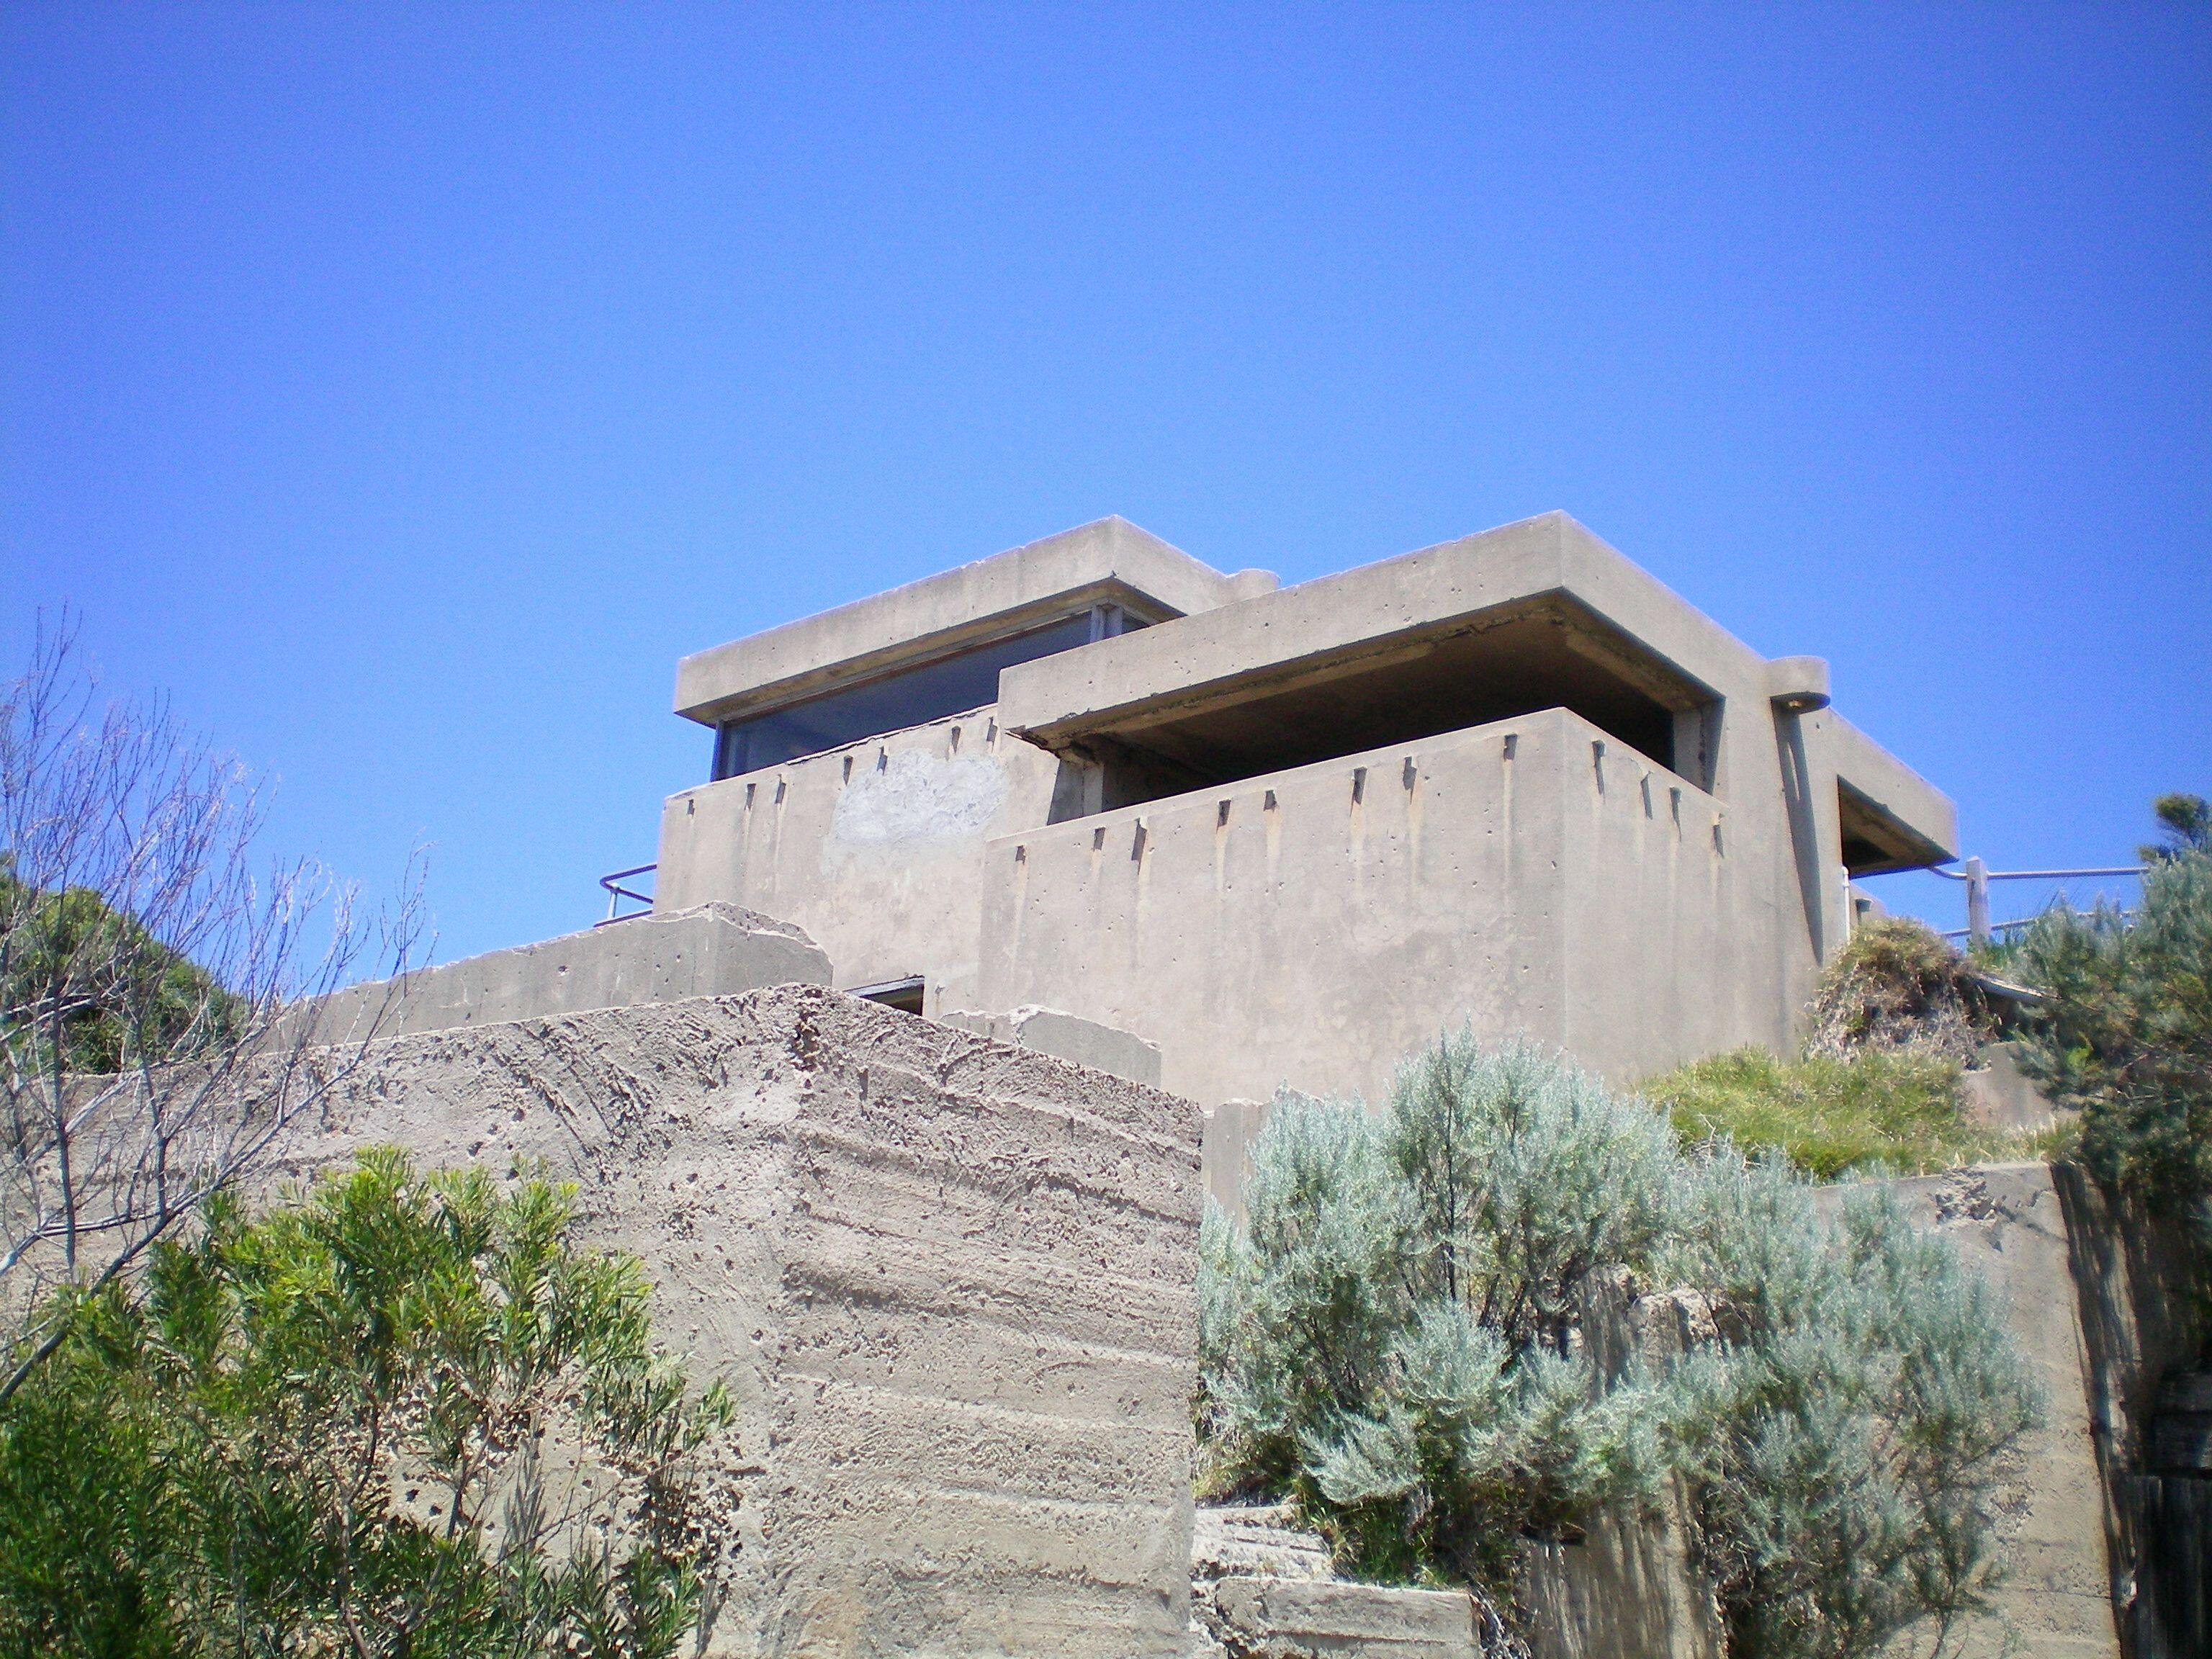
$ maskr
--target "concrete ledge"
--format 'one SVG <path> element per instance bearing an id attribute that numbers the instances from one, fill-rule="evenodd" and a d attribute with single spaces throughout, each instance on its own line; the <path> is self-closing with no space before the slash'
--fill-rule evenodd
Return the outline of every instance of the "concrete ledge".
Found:
<path id="1" fill-rule="evenodd" d="M 1479 1659 L 1471 1600 L 1465 1593 L 1262 1577 L 1231 1577 L 1218 1581 L 1213 1590 L 1215 1606 L 1226 1629 L 1234 1634 L 1243 1652 L 1281 1659 L 1320 1659 L 1323 1656 L 1358 1656 L 1359 1659 Z"/>
<path id="2" fill-rule="evenodd" d="M 939 1016 L 939 1022 L 1152 1087 L 1161 1085 L 1162 1059 L 1159 1047 L 1124 1030 L 1049 1008 L 1027 1006 L 1000 1015 L 957 1010 Z"/>
<path id="3" fill-rule="evenodd" d="M 1070 613 L 1078 596 L 1137 605 L 1158 617 L 1194 614 L 1274 589 L 1274 577 L 1255 570 L 1224 575 L 1120 517 L 1109 517 L 921 580 L 685 658 L 678 665 L 674 706 L 678 714 L 707 723 L 900 666 L 1033 623 Z"/>
<path id="4" fill-rule="evenodd" d="M 734 905 L 716 903 L 666 915 L 654 914 L 556 939 L 419 970 L 398 980 L 352 988 L 328 1000 L 321 1016 L 334 1041 L 366 1034 L 381 1006 L 379 1036 L 393 1036 L 598 1009 L 730 994 L 781 984 L 828 985 L 832 976 L 829 957 L 797 927 Z"/>
<path id="5" fill-rule="evenodd" d="M 1560 603 L 1561 595 L 1656 659 L 1669 705 L 1684 708 L 1752 678 L 1764 690 L 1766 662 L 1565 514 L 1557 512 L 1279 591 L 1249 607 L 1220 611 L 1009 668 L 1000 677 L 1000 725 L 1051 748 L 1143 714 L 1247 695 L 1252 688 L 1332 674 L 1356 658 L 1389 651 L 1489 614 L 1501 618 L 1520 606 Z"/>

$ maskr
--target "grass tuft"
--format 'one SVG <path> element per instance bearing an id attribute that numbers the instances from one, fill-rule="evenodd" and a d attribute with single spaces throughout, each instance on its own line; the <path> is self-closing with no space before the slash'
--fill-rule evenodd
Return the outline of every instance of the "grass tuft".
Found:
<path id="1" fill-rule="evenodd" d="M 1824 1181 L 1880 1170 L 1899 1175 L 1929 1173 L 1981 1160 L 2035 1155 L 2027 1139 L 1972 1121 L 1962 1111 L 1956 1062 L 1924 1053 L 1863 1051 L 1844 1057 L 1820 1055 L 1786 1063 L 1761 1049 L 1748 1048 L 1700 1060 L 1647 1081 L 1643 1092 L 1668 1114 L 1677 1133 L 1689 1144 L 1726 1139 L 1746 1150 L 1778 1148 L 1797 1167 Z"/>

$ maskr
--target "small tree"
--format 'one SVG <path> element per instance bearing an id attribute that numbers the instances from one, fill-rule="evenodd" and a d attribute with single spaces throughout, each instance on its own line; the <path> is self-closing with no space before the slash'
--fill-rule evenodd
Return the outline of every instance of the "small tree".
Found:
<path id="1" fill-rule="evenodd" d="M 2024 1066 L 2061 1102 L 2081 1109 L 2080 1157 L 2100 1179 L 2168 1212 L 2201 1211 L 2212 1190 L 2212 853 L 2181 842 L 2146 869 L 2141 908 L 2132 921 L 2108 905 L 2087 915 L 2056 906 L 2027 930 L 2018 947 L 2017 971 L 2046 998 L 2028 1013 L 2024 1036 Z"/>
<path id="2" fill-rule="evenodd" d="M 92 1294 L 62 1290 L 64 1340 L 0 1413 L 0 1650 L 18 1651 L 347 1653 L 359 1659 L 567 1653 L 658 1659 L 710 1626 L 724 1589 L 732 1497 L 715 1479 L 731 1407 L 719 1385 L 693 1397 L 680 1370 L 653 1352 L 644 1278 L 634 1258 L 586 1253 L 569 1243 L 573 1191 L 532 1178 L 503 1191 L 480 1170 L 421 1176 L 388 1149 L 250 1221 L 229 1195 L 210 1200 L 198 1237 L 155 1247 L 143 1286 L 120 1279 Z"/>
<path id="3" fill-rule="evenodd" d="M 2160 841 L 2139 848 L 2139 856 L 2148 865 L 2191 854 L 2212 854 L 2212 804 L 2202 796 L 2174 792 L 2157 798 L 2153 804 L 2153 814 L 2159 823 Z"/>
<path id="4" fill-rule="evenodd" d="M 251 853 L 268 798 L 241 769 L 189 737 L 161 704 L 98 704 L 92 681 L 77 668 L 67 618 L 58 633 L 40 635 L 27 673 L 0 691 L 0 1401 L 52 1351 L 59 1328 L 41 1322 L 57 1285 L 93 1289 L 136 1264 L 148 1249 L 247 1170 L 275 1136 L 344 1079 L 382 1018 L 376 1008 L 349 1030 L 329 1029 L 320 999 L 352 975 L 376 940 L 356 921 L 353 895 L 303 861 L 257 872 Z M 412 883 L 382 927 L 380 969 L 403 969 L 416 929 Z"/>

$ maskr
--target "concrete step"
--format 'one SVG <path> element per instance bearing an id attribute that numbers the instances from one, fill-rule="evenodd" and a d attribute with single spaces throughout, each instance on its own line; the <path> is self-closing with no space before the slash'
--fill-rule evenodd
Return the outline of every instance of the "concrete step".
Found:
<path id="1" fill-rule="evenodd" d="M 1192 1571 L 1195 1579 L 1217 1579 L 1235 1576 L 1315 1581 L 1334 1577 L 1328 1549 L 1318 1534 L 1299 1529 L 1286 1504 L 1261 1506 L 1200 1506 L 1194 1512 Z"/>
<path id="2" fill-rule="evenodd" d="M 1386 1587 L 1339 1581 L 1308 1581 L 1263 1577 L 1227 1577 L 1212 1583 L 1212 1635 L 1225 1652 L 1240 1659 L 1481 1659 L 1471 1599 L 1465 1592 Z"/>

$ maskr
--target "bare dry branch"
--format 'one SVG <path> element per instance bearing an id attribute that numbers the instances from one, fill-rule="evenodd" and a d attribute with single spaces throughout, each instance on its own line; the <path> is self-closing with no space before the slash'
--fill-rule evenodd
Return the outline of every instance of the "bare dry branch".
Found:
<path id="1" fill-rule="evenodd" d="M 0 1403 L 51 1350 L 58 1291 L 88 1291 L 128 1270 L 213 1194 L 240 1180 L 276 1138 L 347 1079 L 384 1023 L 386 1005 L 349 1006 L 348 1030 L 330 1030 L 329 994 L 360 976 L 391 981 L 406 969 L 420 934 L 420 866 L 412 861 L 397 901 L 376 919 L 360 915 L 356 891 L 309 860 L 258 866 L 252 847 L 269 806 L 267 787 L 182 727 L 163 702 L 104 702 L 77 657 L 76 625 L 66 613 L 52 630 L 41 626 L 27 673 L 0 691 Z"/>

